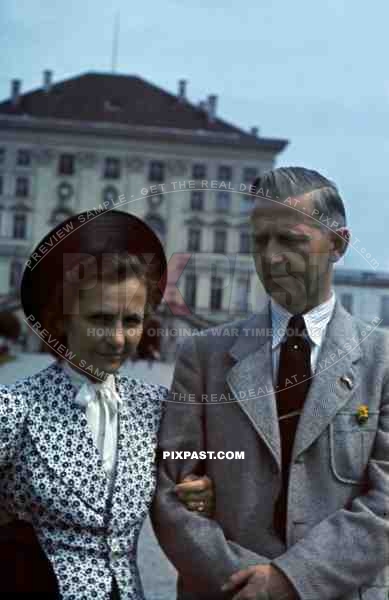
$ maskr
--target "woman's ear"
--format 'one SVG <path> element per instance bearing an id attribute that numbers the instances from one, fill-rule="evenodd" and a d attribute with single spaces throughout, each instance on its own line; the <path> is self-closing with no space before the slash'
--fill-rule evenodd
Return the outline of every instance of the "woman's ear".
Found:
<path id="1" fill-rule="evenodd" d="M 65 336 L 65 323 L 64 318 L 57 318 L 53 321 L 53 325 L 54 331 L 56 336 L 61 336 L 61 337 Z"/>

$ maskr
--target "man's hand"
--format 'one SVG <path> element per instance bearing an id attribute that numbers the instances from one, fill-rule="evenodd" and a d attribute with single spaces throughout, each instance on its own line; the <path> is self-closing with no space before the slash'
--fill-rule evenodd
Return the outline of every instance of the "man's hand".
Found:
<path id="1" fill-rule="evenodd" d="M 233 600 L 299 600 L 292 585 L 282 572 L 272 565 L 257 565 L 237 572 L 232 575 L 227 583 L 222 587 L 222 591 L 237 591 L 238 593 L 233 596 Z"/>

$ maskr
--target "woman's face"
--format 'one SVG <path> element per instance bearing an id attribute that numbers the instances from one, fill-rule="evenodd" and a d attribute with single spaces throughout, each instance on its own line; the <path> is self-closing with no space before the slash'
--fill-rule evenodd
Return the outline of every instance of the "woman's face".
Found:
<path id="1" fill-rule="evenodd" d="M 143 323 L 147 292 L 144 282 L 134 277 L 118 283 L 111 283 L 98 281 L 95 286 L 90 289 L 82 290 L 73 308 L 73 313 L 65 318 L 65 330 L 68 350 L 76 355 L 72 360 L 73 364 L 77 365 L 84 370 L 86 375 L 92 375 L 102 371 L 106 374 L 113 373 L 118 370 L 125 360 L 134 354 L 143 332 Z"/>

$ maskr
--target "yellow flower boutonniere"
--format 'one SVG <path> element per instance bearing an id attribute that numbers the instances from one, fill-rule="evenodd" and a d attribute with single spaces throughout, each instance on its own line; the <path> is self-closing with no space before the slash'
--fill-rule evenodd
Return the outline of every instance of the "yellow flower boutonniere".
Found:
<path id="1" fill-rule="evenodd" d="M 369 410 L 367 405 L 364 404 L 359 406 L 356 415 L 359 424 L 362 425 L 367 422 L 369 415 Z"/>

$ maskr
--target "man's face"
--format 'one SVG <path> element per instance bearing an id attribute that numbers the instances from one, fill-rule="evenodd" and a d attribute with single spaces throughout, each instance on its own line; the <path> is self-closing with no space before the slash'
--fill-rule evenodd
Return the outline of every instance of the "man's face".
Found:
<path id="1" fill-rule="evenodd" d="M 93 372 L 96 368 L 108 374 L 117 371 L 127 358 L 134 354 L 143 332 L 143 320 L 147 294 L 145 284 L 136 278 L 131 278 L 118 283 L 97 282 L 93 288 L 81 290 L 74 313 L 65 319 L 65 329 L 68 349 L 76 354 L 73 364 L 80 364 L 80 360 L 86 361 L 80 365 L 85 368 L 93 365 Z"/>
<path id="2" fill-rule="evenodd" d="M 291 312 L 303 312 L 324 301 L 330 289 L 332 267 L 329 258 L 334 247 L 332 232 L 321 227 L 309 216 L 314 208 L 311 195 L 299 196 L 295 209 L 293 200 L 288 204 L 265 199 L 258 199 L 252 218 L 253 250 L 257 273 L 267 293 Z"/>

